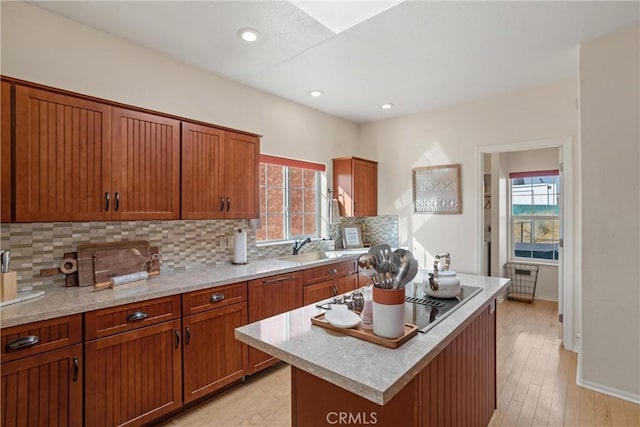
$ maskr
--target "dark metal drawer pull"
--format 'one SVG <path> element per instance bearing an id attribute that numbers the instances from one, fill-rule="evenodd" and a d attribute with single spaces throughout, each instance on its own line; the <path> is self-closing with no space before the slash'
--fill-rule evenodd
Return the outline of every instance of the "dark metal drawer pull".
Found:
<path id="1" fill-rule="evenodd" d="M 287 276 L 283 277 L 269 280 L 265 280 L 264 279 L 263 284 L 267 284 L 279 282 L 288 280 L 293 279 L 293 276 Z"/>
<path id="2" fill-rule="evenodd" d="M 230 209 L 230 198 L 228 197 L 226 198 L 227 206 L 226 211 L 228 212 Z"/>
<path id="3" fill-rule="evenodd" d="M 334 268 L 329 271 L 329 275 L 336 275 L 338 272 L 338 270 Z"/>
<path id="4" fill-rule="evenodd" d="M 220 212 L 223 212 L 224 208 L 224 197 L 220 197 Z"/>
<path id="5" fill-rule="evenodd" d="M 174 330 L 175 338 L 175 348 L 179 348 L 180 342 L 180 335 L 178 330 Z"/>
<path id="6" fill-rule="evenodd" d="M 33 335 L 29 335 L 29 336 L 18 338 L 8 343 L 6 347 L 11 350 L 17 350 L 28 347 L 38 344 L 40 340 L 38 336 Z"/>
<path id="7" fill-rule="evenodd" d="M 210 299 L 211 302 L 216 302 L 221 301 L 225 298 L 224 294 L 213 294 Z"/>
<path id="8" fill-rule="evenodd" d="M 120 196 L 119 192 L 115 192 L 115 210 L 116 212 L 119 211 L 120 203 Z"/>
<path id="9" fill-rule="evenodd" d="M 185 345 L 188 345 L 190 342 L 190 338 L 191 332 L 190 334 L 190 329 L 189 327 L 185 327 L 186 334 L 185 339 Z"/>
<path id="10" fill-rule="evenodd" d="M 79 361 L 78 357 L 74 357 L 73 360 L 73 380 L 74 382 L 78 381 L 79 375 Z"/>
<path id="11" fill-rule="evenodd" d="M 129 321 L 139 321 L 143 320 L 148 317 L 148 313 L 147 313 L 143 311 L 136 311 L 128 316 L 127 319 Z"/>
<path id="12" fill-rule="evenodd" d="M 109 192 L 105 192 L 105 211 L 108 211 L 110 206 L 110 194 Z"/>

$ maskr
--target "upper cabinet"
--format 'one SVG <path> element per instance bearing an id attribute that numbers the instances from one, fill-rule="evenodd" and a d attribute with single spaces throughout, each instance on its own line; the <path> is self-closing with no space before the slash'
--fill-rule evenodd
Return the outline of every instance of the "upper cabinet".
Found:
<path id="1" fill-rule="evenodd" d="M 111 160 L 113 209 L 111 220 L 162 220 L 179 219 L 180 215 L 180 122 L 166 117 L 113 107 L 112 120 L 112 145 Z"/>
<path id="2" fill-rule="evenodd" d="M 16 86 L 15 112 L 15 220 L 19 222 L 107 220 L 111 218 L 111 107 L 97 102 L 22 86 Z"/>
<path id="3" fill-rule="evenodd" d="M 11 198 L 12 194 L 11 181 L 11 158 L 12 148 L 11 143 L 12 139 L 11 96 L 11 84 L 2 80 L 0 83 L 0 111 L 1 115 L 0 124 L 0 216 L 0 222 L 11 222 Z"/>
<path id="4" fill-rule="evenodd" d="M 377 216 L 377 162 L 355 157 L 333 159 L 333 182 L 334 194 L 337 198 L 340 206 L 340 212 L 342 216 L 353 217 Z"/>
<path id="5" fill-rule="evenodd" d="M 258 136 L 201 124 L 184 122 L 160 113 L 147 112 L 88 97 L 40 87 L 26 83 L 2 80 L 2 128 L 0 192 L 2 222 L 106 221 L 115 220 L 234 219 L 259 218 L 259 182 L 258 178 L 260 143 Z"/>
<path id="6" fill-rule="evenodd" d="M 183 122 L 182 127 L 182 215 L 183 219 L 259 218 L 258 170 L 259 164 L 259 138 L 212 127 Z"/>

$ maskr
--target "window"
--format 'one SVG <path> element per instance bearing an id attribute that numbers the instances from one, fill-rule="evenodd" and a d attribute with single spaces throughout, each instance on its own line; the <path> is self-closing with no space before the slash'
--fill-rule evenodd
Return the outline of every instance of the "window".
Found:
<path id="1" fill-rule="evenodd" d="M 257 241 L 274 241 L 294 239 L 302 237 L 320 237 L 320 174 L 326 170 L 324 165 L 309 162 L 287 159 L 273 156 L 261 155 L 260 172 L 260 193 L 261 229 L 257 231 Z"/>
<path id="2" fill-rule="evenodd" d="M 511 203 L 511 255 L 515 258 L 534 260 L 557 261 L 558 257 L 560 230 L 559 203 L 559 175 L 557 170 L 514 173 L 510 173 Z"/>

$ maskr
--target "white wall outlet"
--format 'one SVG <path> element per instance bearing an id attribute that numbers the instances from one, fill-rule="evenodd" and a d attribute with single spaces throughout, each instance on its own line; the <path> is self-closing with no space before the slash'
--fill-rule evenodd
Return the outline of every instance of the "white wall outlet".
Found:
<path id="1" fill-rule="evenodd" d="M 230 248 L 234 248 L 234 240 L 235 240 L 233 235 L 231 236 L 227 236 L 226 241 L 227 239 L 227 247 Z"/>
<path id="2" fill-rule="evenodd" d="M 225 236 L 222 236 L 218 238 L 218 246 L 221 248 L 226 248 L 227 246 L 227 240 Z"/>

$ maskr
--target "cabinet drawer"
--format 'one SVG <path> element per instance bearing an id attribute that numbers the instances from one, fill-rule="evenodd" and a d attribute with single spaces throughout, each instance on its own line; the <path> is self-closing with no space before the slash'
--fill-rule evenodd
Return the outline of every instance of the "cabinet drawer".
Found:
<path id="1" fill-rule="evenodd" d="M 304 270 L 303 277 L 304 285 L 315 283 L 340 277 L 357 272 L 357 261 L 355 260 L 341 262 L 325 265 Z"/>
<path id="2" fill-rule="evenodd" d="M 142 302 L 107 308 L 85 313 L 85 339 L 90 340 L 162 322 L 169 320 L 180 318 L 180 295 L 175 295 Z"/>
<path id="3" fill-rule="evenodd" d="M 76 315 L 66 316 L 2 329 L 1 334 L 1 354 L 3 363 L 20 358 L 80 343 L 82 338 L 82 318 L 80 313 Z"/>
<path id="4" fill-rule="evenodd" d="M 222 307 L 247 300 L 247 282 L 240 283 L 206 289 L 183 294 L 182 307 L 184 316 Z"/>

